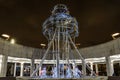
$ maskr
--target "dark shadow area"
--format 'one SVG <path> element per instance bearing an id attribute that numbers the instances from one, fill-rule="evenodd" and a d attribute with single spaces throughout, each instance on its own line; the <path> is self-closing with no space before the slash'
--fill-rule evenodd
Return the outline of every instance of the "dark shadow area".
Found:
<path id="1" fill-rule="evenodd" d="M 0 80 L 16 80 L 16 78 L 14 77 L 0 77 Z"/>
<path id="2" fill-rule="evenodd" d="M 108 80 L 120 80 L 120 76 L 108 76 Z"/>

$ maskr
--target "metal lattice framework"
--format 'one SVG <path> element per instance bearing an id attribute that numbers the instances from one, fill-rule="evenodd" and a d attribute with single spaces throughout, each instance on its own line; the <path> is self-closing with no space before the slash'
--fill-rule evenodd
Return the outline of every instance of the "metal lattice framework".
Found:
<path id="1" fill-rule="evenodd" d="M 84 59 L 78 50 L 74 42 L 76 36 L 77 37 L 79 35 L 78 26 L 78 24 L 75 18 L 70 15 L 68 10 L 66 6 L 62 4 L 59 4 L 55 6 L 52 12 L 52 14 L 43 24 L 43 33 L 48 40 L 48 47 L 39 65 L 31 75 L 31 77 L 34 77 L 39 69 L 41 67 L 49 52 L 49 51 L 53 51 L 52 52 L 53 59 L 51 59 L 55 61 L 56 71 L 56 77 L 54 78 L 61 78 L 60 70 L 60 66 L 58 65 L 62 64 L 59 62 L 62 60 L 68 62 L 66 63 L 61 63 L 63 64 L 67 64 L 69 67 L 70 69 L 70 60 L 69 56 L 73 54 L 72 52 L 71 54 L 71 49 L 72 45 L 73 47 L 78 54 L 83 63 L 85 63 L 85 60 Z M 72 74 L 72 70 L 69 71 L 71 72 L 69 72 L 71 76 L 69 77 L 70 79 L 73 75 Z M 86 64 L 82 64 L 84 65 L 83 72 L 85 72 Z M 73 68 L 75 66 L 75 62 L 74 59 L 72 63 L 74 64 Z M 63 78 L 65 78 L 64 76 Z"/>
<path id="2" fill-rule="evenodd" d="M 75 18 L 70 15 L 68 10 L 66 6 L 62 4 L 58 4 L 60 5 L 56 5 L 53 10 L 52 13 L 52 15 L 44 22 L 43 27 L 43 34 L 48 38 L 46 39 L 51 40 L 53 36 L 54 32 L 55 34 L 55 29 L 59 29 L 58 28 L 60 29 L 60 35 L 65 35 L 66 32 L 68 32 L 68 34 L 72 37 L 77 37 L 79 35 L 78 28 L 78 24 Z"/>

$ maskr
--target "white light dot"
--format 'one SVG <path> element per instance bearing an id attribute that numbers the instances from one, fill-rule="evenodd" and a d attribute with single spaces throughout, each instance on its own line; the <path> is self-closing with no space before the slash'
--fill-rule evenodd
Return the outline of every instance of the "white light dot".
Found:
<path id="1" fill-rule="evenodd" d="M 13 44 L 15 44 L 15 39 L 11 39 L 10 43 Z"/>
<path id="2" fill-rule="evenodd" d="M 0 36 L 7 38 L 11 37 L 7 34 L 3 34 Z"/>

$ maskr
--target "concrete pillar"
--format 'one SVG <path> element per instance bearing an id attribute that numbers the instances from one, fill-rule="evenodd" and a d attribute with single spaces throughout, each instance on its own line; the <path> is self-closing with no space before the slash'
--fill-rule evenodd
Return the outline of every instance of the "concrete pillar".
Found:
<path id="1" fill-rule="evenodd" d="M 98 68 L 98 64 L 95 64 L 96 75 L 99 75 Z"/>
<path id="2" fill-rule="evenodd" d="M 0 57 L 0 78 L 1 76 L 1 72 L 2 68 L 1 70 L 2 64 L 2 57 Z"/>
<path id="3" fill-rule="evenodd" d="M 41 76 L 41 71 L 42 71 L 40 66 L 39 71 L 39 76 Z M 39 64 L 38 65 L 39 67 Z"/>
<path id="4" fill-rule="evenodd" d="M 35 75 L 41 76 L 41 71 L 42 71 L 41 67 L 40 67 L 37 74 Z M 39 65 L 40 64 L 36 64 L 36 69 Z"/>
<path id="5" fill-rule="evenodd" d="M 90 62 L 91 73 L 91 77 L 93 74 L 93 62 Z"/>
<path id="6" fill-rule="evenodd" d="M 85 60 L 82 60 L 82 70 L 83 76 L 86 76 L 86 64 Z"/>
<path id="7" fill-rule="evenodd" d="M 16 64 L 18 63 L 14 63 L 14 77 L 16 77 Z"/>
<path id="8" fill-rule="evenodd" d="M 24 67 L 24 63 L 21 63 L 21 65 L 20 76 L 23 77 L 23 73 Z"/>
<path id="9" fill-rule="evenodd" d="M 112 76 L 114 72 L 113 69 L 114 71 L 113 67 L 113 63 L 110 58 L 110 56 L 107 56 L 106 59 L 106 66 L 107 72 L 107 76 Z"/>
<path id="10" fill-rule="evenodd" d="M 111 67 L 112 75 L 114 74 L 114 61 L 112 59 L 111 63 Z"/>
<path id="11" fill-rule="evenodd" d="M 33 73 L 35 66 L 34 62 L 36 61 L 33 59 L 31 59 L 31 64 L 30 75 Z"/>
<path id="12" fill-rule="evenodd" d="M 7 64 L 8 56 L 4 55 L 3 54 L 2 59 L 0 65 L 1 65 L 0 70 L 1 68 L 0 77 L 6 77 L 7 68 Z"/>
<path id="13" fill-rule="evenodd" d="M 14 65 L 15 64 L 11 65 L 11 67 L 10 71 L 11 75 L 14 75 Z"/>

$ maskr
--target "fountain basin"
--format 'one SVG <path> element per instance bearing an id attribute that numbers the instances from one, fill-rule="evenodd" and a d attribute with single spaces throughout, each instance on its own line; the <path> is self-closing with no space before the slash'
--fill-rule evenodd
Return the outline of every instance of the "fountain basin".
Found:
<path id="1" fill-rule="evenodd" d="M 107 80 L 109 78 L 106 76 L 100 76 L 98 77 L 90 77 L 80 78 L 74 79 L 76 78 L 68 78 L 70 79 L 64 78 L 49 78 L 39 79 L 35 78 L 37 79 L 33 79 L 29 77 L 17 77 L 16 80 Z"/>

